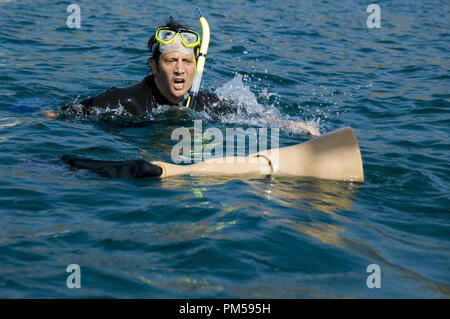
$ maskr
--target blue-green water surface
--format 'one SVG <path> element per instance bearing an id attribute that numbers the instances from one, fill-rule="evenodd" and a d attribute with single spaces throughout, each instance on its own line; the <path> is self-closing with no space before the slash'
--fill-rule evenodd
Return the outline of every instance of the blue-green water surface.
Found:
<path id="1" fill-rule="evenodd" d="M 236 298 L 450 298 L 450 187 L 449 1 L 377 1 L 381 9 L 381 28 L 367 28 L 367 1 L 180 1 L 76 1 L 81 9 L 81 29 L 69 29 L 66 24 L 68 1 L 0 0 L 0 298 L 181 298 L 185 297 Z M 190 113 L 181 121 L 159 119 L 149 126 L 129 128 L 98 120 L 48 120 L 40 113 L 101 92 L 113 86 L 124 87 L 139 82 L 147 73 L 147 42 L 153 31 L 171 15 L 200 30 L 194 11 L 198 5 L 211 23 L 212 37 L 201 89 L 215 91 L 255 112 L 283 120 L 305 120 L 325 133 L 344 126 L 351 126 L 359 139 L 366 177 L 363 184 L 295 177 L 205 177 L 185 176 L 159 180 L 106 179 L 90 172 L 70 170 L 60 158 L 64 153 L 109 160 L 129 159 L 170 160 L 172 130 L 180 126 L 193 128 L 193 119 L 203 118 L 204 128 L 267 127 L 262 116 L 232 114 L 215 121 Z M 66 266 L 77 263 L 81 270 L 81 289 L 68 289 Z M 381 268 L 381 288 L 368 289 L 366 267 L 375 263 Z M 307 141 L 305 133 L 280 130 L 280 146 Z"/>

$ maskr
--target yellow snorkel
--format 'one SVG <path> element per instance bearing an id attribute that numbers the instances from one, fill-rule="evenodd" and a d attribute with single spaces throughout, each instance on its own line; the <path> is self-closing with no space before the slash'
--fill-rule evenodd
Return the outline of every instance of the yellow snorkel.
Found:
<path id="1" fill-rule="evenodd" d="M 196 12 L 199 18 L 202 28 L 202 38 L 199 55 L 197 61 L 196 70 L 192 86 L 187 98 L 184 99 L 186 100 L 185 107 L 194 107 L 196 102 L 196 98 L 199 90 L 203 72 L 206 60 L 206 56 L 210 40 L 210 31 L 208 23 L 206 19 L 202 14 L 198 7 L 196 10 Z"/>

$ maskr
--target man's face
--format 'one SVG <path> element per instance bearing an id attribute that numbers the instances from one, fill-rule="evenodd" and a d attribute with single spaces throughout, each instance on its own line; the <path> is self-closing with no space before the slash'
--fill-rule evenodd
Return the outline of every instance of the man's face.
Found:
<path id="1" fill-rule="evenodd" d="M 177 51 L 174 51 L 161 55 L 158 62 L 152 60 L 152 71 L 155 77 L 155 83 L 162 94 L 171 102 L 176 104 L 182 100 L 184 96 L 190 89 L 192 85 L 195 73 L 195 69 L 196 63 L 194 54 L 184 54 Z"/>

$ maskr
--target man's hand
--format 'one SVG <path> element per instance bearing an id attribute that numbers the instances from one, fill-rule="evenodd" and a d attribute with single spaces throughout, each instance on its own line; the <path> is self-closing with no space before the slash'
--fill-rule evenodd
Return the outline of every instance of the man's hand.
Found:
<path id="1" fill-rule="evenodd" d="M 58 111 L 47 111 L 43 113 L 44 116 L 50 119 L 54 119 L 59 115 Z"/>
<path id="2" fill-rule="evenodd" d="M 291 122 L 291 127 L 294 129 L 302 129 L 306 131 L 312 136 L 320 136 L 320 134 L 319 130 L 311 125 L 307 124 L 303 122 L 299 121 L 300 122 Z"/>
<path id="3" fill-rule="evenodd" d="M 320 134 L 319 130 L 312 126 L 300 121 L 296 122 L 286 121 L 281 121 L 277 119 L 268 119 L 266 120 L 270 123 L 275 123 L 283 125 L 285 128 L 293 130 L 302 130 L 306 131 L 309 135 L 314 136 L 320 136 Z"/>

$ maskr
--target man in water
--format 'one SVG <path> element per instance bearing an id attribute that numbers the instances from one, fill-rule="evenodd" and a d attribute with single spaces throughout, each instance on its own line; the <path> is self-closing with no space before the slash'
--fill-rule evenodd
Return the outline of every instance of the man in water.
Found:
<path id="1" fill-rule="evenodd" d="M 170 18 L 166 25 L 160 26 L 148 42 L 148 47 L 153 55 L 148 59 L 148 64 L 153 73 L 146 77 L 139 83 L 127 88 L 118 88 L 114 87 L 97 96 L 86 99 L 78 103 L 72 103 L 58 110 L 46 112 L 45 116 L 52 119 L 69 114 L 80 114 L 89 115 L 96 114 L 96 108 L 105 109 L 115 109 L 122 105 L 125 115 L 136 116 L 144 115 L 161 105 L 174 105 L 182 106 L 186 94 L 190 91 L 194 78 L 197 58 L 199 53 L 200 41 L 199 34 L 187 28 Z M 237 108 L 222 101 L 214 94 L 203 93 L 199 92 L 194 108 L 198 111 L 207 111 L 210 115 L 214 115 L 232 112 Z M 319 131 L 315 128 L 302 122 L 286 122 L 275 119 L 266 119 L 272 123 L 277 123 L 286 127 L 299 128 L 314 136 L 320 135 Z"/>

